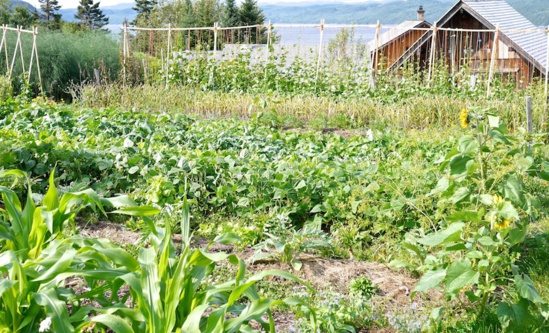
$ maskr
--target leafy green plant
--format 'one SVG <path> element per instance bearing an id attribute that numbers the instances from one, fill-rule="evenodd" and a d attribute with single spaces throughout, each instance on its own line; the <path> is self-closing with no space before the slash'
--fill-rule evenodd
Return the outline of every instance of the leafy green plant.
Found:
<path id="1" fill-rule="evenodd" d="M 424 274 L 412 293 L 425 292 L 443 283 L 447 298 L 461 300 L 462 295 L 466 296 L 469 306 L 476 308 L 481 317 L 488 306 L 497 307 L 497 313 L 503 328 L 512 331 L 530 329 L 536 322 L 535 316 L 542 316 L 547 320 L 549 316 L 547 303 L 538 294 L 530 277 L 519 270 L 517 250 L 524 241 L 530 221 L 536 218 L 541 207 L 538 198 L 527 193 L 524 189 L 525 178 L 535 176 L 545 177 L 543 165 L 536 165 L 527 141 L 523 141 L 509 134 L 506 126 L 496 115 L 483 110 L 470 112 L 464 109 L 460 115 L 461 126 L 469 130 L 458 141 L 458 145 L 441 160 L 441 168 L 449 170 L 449 174 L 440 179 L 429 195 L 439 197 L 437 216 L 440 220 L 441 230 L 424 236 L 409 235 L 403 247 L 420 259 L 420 265 L 413 268 Z"/>
<path id="2" fill-rule="evenodd" d="M 0 208 L 0 270 L 0 330 L 8 332 L 35 332 L 39 329 L 49 329 L 49 325 L 57 332 L 73 332 L 78 324 L 87 321 L 87 315 L 91 313 L 103 313 L 93 320 L 116 325 L 118 318 L 111 315 L 117 311 L 110 306 L 117 301 L 117 293 L 121 285 L 112 284 L 115 278 L 128 273 L 137 266 L 137 262 L 124 251 L 116 247 L 112 243 L 98 240 L 88 240 L 78 237 L 67 237 L 65 227 L 74 222 L 75 215 L 85 207 L 97 208 L 104 213 L 104 206 L 120 208 L 117 212 L 135 215 L 150 215 L 158 213 L 156 209 L 149 207 L 135 208 L 133 202 L 126 197 L 100 199 L 95 192 L 89 190 L 81 192 L 58 194 L 52 173 L 49 179 L 50 187 L 39 205 L 35 205 L 28 180 L 28 193 L 26 202 L 23 208 L 15 192 L 4 186 L 0 186 L 3 208 Z M 63 287 L 68 278 L 81 279 L 86 282 L 89 292 L 84 295 L 79 295 Z M 27 179 L 26 174 L 19 170 L 0 171 L 0 178 L 15 177 Z M 91 297 L 97 302 L 103 305 L 103 309 L 96 309 L 91 306 L 82 304 L 81 300 Z M 110 286 L 110 298 L 104 294 Z M 68 304 L 73 308 L 69 316 Z"/>
<path id="3" fill-rule="evenodd" d="M 364 299 L 369 299 L 375 296 L 379 290 L 379 287 L 373 284 L 369 278 L 365 276 L 362 276 L 351 280 L 349 287 L 349 291 L 352 296 L 366 298 Z"/>
<path id="4" fill-rule="evenodd" d="M 302 266 L 302 262 L 298 259 L 303 252 L 320 251 L 325 251 L 333 248 L 329 241 L 326 234 L 311 224 L 298 231 L 293 229 L 287 216 L 280 214 L 271 226 L 267 226 L 268 232 L 263 232 L 268 238 L 256 245 L 256 252 L 254 256 L 254 260 L 259 260 L 267 258 L 273 258 L 281 262 L 289 265 L 296 270 L 300 270 Z"/>

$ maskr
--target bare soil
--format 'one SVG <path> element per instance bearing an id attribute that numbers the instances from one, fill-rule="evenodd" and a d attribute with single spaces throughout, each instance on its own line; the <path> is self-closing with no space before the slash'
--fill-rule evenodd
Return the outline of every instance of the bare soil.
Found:
<path id="1" fill-rule="evenodd" d="M 352 280 L 365 275 L 373 284 L 379 287 L 378 297 L 379 305 L 383 307 L 385 313 L 396 312 L 400 309 L 409 308 L 412 304 L 417 308 L 421 309 L 429 303 L 428 308 L 442 301 L 442 294 L 436 291 L 432 291 L 425 295 L 417 295 L 412 301 L 410 294 L 416 285 L 418 278 L 405 271 L 396 271 L 384 264 L 374 262 L 358 261 L 346 259 L 338 259 L 324 258 L 312 255 L 304 255 L 298 259 L 303 263 L 300 271 L 293 271 L 290 266 L 274 260 L 253 261 L 254 249 L 248 248 L 239 251 L 232 245 L 212 244 L 209 240 L 197 237 L 193 241 L 192 247 L 206 249 L 210 252 L 234 253 L 247 262 L 249 270 L 255 272 L 273 269 L 279 269 L 288 271 L 312 285 L 317 290 L 324 290 L 329 289 L 343 294 L 347 294 Z M 118 244 L 129 244 L 139 246 L 142 241 L 142 235 L 137 232 L 128 230 L 122 225 L 109 222 L 99 222 L 94 224 L 80 225 L 79 230 L 80 234 L 87 237 L 100 238 L 106 238 Z M 295 317 L 290 313 L 274 313 L 275 321 L 280 331 L 286 331 L 295 324 Z M 387 333 L 394 331 L 390 328 L 381 328 L 369 332 Z M 179 235 L 174 235 L 174 243 L 180 243 L 181 239 Z"/>

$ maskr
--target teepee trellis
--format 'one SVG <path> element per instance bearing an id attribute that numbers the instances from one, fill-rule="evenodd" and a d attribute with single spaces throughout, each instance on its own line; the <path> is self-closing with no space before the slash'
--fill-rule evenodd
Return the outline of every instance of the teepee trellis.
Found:
<path id="1" fill-rule="evenodd" d="M 5 56 L 6 70 L 6 74 L 10 80 L 14 75 L 15 65 L 18 58 L 20 59 L 22 72 L 26 83 L 30 83 L 30 80 L 35 64 L 36 68 L 40 91 L 43 91 L 42 81 L 39 61 L 37 41 L 38 30 L 35 26 L 30 30 L 23 29 L 20 25 L 16 28 L 10 27 L 6 25 L 2 25 L 2 38 L 0 42 L 0 52 L 3 50 Z M 32 47 L 30 57 L 28 64 L 25 62 L 25 58 L 23 44 L 24 42 L 22 36 L 25 34 L 32 35 Z M 15 46 L 12 53 L 8 44 L 8 32 L 16 32 L 16 39 Z M 12 56 L 10 60 L 10 55 Z"/>

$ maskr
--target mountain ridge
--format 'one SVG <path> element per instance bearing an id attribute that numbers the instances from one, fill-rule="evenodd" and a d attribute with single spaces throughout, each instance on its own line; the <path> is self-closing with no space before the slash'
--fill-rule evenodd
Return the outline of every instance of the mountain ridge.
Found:
<path id="1" fill-rule="evenodd" d="M 373 0 L 360 3 L 323 2 L 319 3 L 286 3 L 282 2 L 275 4 L 260 4 L 267 19 L 273 23 L 306 24 L 317 24 L 321 19 L 325 19 L 326 24 L 374 24 L 379 20 L 381 24 L 391 25 L 398 24 L 406 20 L 415 20 L 418 7 L 422 4 L 426 11 L 426 20 L 432 23 L 437 20 L 457 2 L 453 0 L 398 0 L 383 2 Z M 541 2 L 537 0 L 507 0 L 507 2 L 537 26 L 549 26 L 549 1 Z M 124 3 L 111 6 L 100 6 L 104 13 L 109 17 L 111 25 L 121 25 L 126 18 L 130 22 L 137 15 L 133 9 L 134 3 Z M 76 8 L 67 8 L 60 11 L 64 20 L 73 21 Z"/>

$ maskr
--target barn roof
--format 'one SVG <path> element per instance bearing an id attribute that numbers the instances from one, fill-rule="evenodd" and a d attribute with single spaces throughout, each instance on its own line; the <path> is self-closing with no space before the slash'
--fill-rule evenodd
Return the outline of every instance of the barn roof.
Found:
<path id="1" fill-rule="evenodd" d="M 489 29 L 494 29 L 499 25 L 504 43 L 506 38 L 519 49 L 518 51 L 527 59 L 535 65 L 540 71 L 544 72 L 547 65 L 547 34 L 538 28 L 506 2 L 503 0 L 461 0 L 437 22 L 437 26 L 442 26 L 459 10 L 465 10 L 482 23 Z M 536 30 L 539 32 L 506 32 L 506 30 Z"/>
<path id="2" fill-rule="evenodd" d="M 392 41 L 412 30 L 418 28 L 430 27 L 432 25 L 425 21 L 405 21 L 395 27 L 392 27 L 387 31 L 379 36 L 379 43 L 378 47 L 381 48 L 383 47 Z M 376 44 L 376 40 L 375 38 L 367 44 L 370 50 L 375 50 Z"/>

